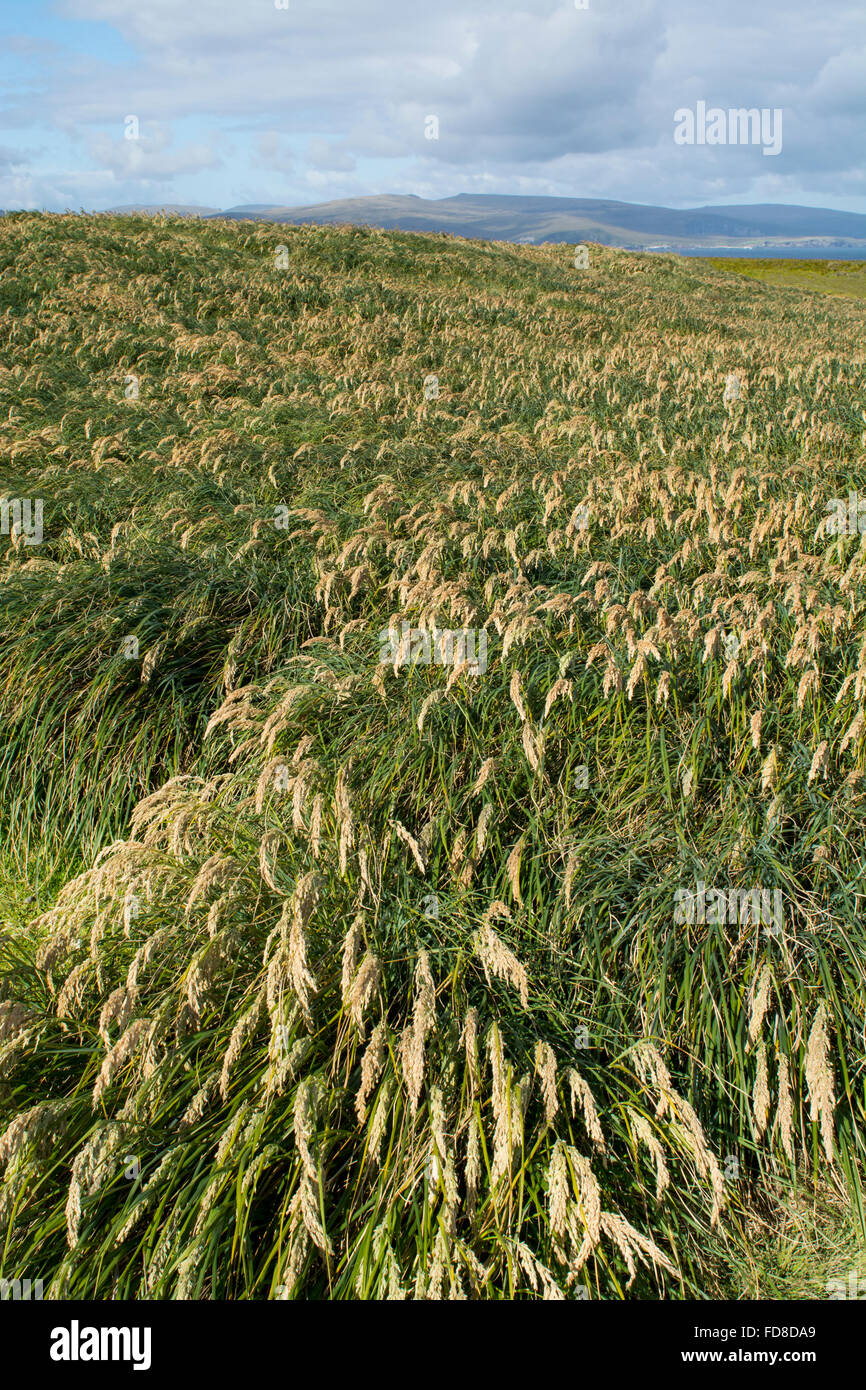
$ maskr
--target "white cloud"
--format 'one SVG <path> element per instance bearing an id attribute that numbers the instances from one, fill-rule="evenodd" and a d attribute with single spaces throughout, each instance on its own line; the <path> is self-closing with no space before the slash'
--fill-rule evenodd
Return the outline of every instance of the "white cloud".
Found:
<path id="1" fill-rule="evenodd" d="M 102 132 L 89 136 L 87 142 L 91 157 L 118 180 L 137 180 L 143 184 L 164 183 L 180 175 L 187 175 L 218 167 L 223 160 L 209 144 L 190 144 L 172 149 L 172 135 L 166 126 L 152 122 L 141 125 L 138 138 L 128 138 L 122 133 L 116 138 Z"/>
<path id="2" fill-rule="evenodd" d="M 307 162 L 318 170 L 326 173 L 341 172 L 352 172 L 356 167 L 356 162 L 353 156 L 342 147 L 336 143 L 320 139 L 314 139 L 310 141 L 306 156 Z"/>
<path id="3" fill-rule="evenodd" d="M 258 136 L 255 143 L 256 153 L 253 165 L 257 168 L 288 173 L 293 172 L 295 165 L 295 159 L 280 133 L 275 131 L 265 131 Z"/>
<path id="4" fill-rule="evenodd" d="M 63 17 L 108 23 L 139 55 L 136 64 L 110 62 L 95 46 L 93 57 L 70 60 L 44 45 L 45 95 L 34 108 L 31 91 L 7 95 L 8 123 L 62 131 L 117 179 L 143 185 L 172 179 L 181 201 L 191 178 L 222 170 L 229 185 L 253 168 L 294 177 L 299 195 L 312 181 L 335 194 L 370 178 L 366 191 L 424 186 L 435 197 L 466 189 L 543 191 L 650 201 L 702 201 L 738 194 L 755 199 L 769 188 L 803 190 L 835 187 L 848 197 L 861 195 L 866 15 L 853 7 L 816 6 L 803 0 L 729 0 L 724 9 L 668 0 L 590 0 L 589 10 L 576 10 L 572 0 L 442 0 L 433 5 L 399 5 L 392 0 L 292 0 L 285 11 L 264 0 L 213 0 L 188 6 L 172 0 L 63 0 Z M 673 111 L 701 99 L 718 106 L 783 107 L 785 135 L 782 154 L 770 163 L 753 149 L 673 146 Z M 175 148 L 158 141 L 134 154 L 111 136 L 131 110 L 138 114 L 145 130 L 194 125 L 196 136 Z M 439 116 L 439 140 L 424 140 L 424 119 Z M 233 153 L 225 141 L 228 130 L 239 134 Z"/>

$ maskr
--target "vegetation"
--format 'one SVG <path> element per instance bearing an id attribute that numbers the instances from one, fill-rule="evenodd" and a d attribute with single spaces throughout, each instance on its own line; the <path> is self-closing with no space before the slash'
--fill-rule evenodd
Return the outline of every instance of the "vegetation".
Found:
<path id="1" fill-rule="evenodd" d="M 567 246 L 530 248 L 370 230 L 16 214 L 0 221 L 5 366 L 0 367 L 2 496 L 45 500 L 42 543 L 12 525 L 2 550 L 0 698 L 4 866 L 0 952 L 0 1277 L 44 1278 L 48 1295 L 88 1298 L 706 1298 L 790 1287 L 759 1267 L 758 1246 L 789 1212 L 779 1244 L 816 1240 L 808 1212 L 827 1213 L 821 1259 L 858 1254 L 864 1145 L 864 740 L 866 736 L 866 559 L 859 533 L 827 534 L 827 503 L 864 485 L 863 306 L 753 285 L 698 261 L 592 249 L 583 271 Z M 403 626 L 487 632 L 487 662 L 417 660 L 425 639 L 403 640 Z M 404 644 L 382 661 L 387 628 Z"/>
<path id="2" fill-rule="evenodd" d="M 863 260 L 822 260 L 726 258 L 710 258 L 710 263 L 717 268 L 749 277 L 772 286 L 811 290 L 854 298 L 866 298 L 866 265 Z"/>

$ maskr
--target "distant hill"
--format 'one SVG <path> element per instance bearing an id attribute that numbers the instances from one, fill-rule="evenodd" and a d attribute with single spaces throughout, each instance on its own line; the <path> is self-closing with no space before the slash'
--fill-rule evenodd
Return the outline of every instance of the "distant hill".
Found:
<path id="1" fill-rule="evenodd" d="M 866 216 L 827 209 L 780 205 L 712 206 L 686 210 L 606 200 L 518 196 L 461 194 L 440 200 L 428 200 L 412 195 L 378 195 L 294 208 L 262 205 L 234 206 L 214 215 L 235 219 L 324 224 L 351 223 L 391 229 L 431 232 L 442 231 L 467 237 L 528 243 L 593 241 L 612 246 L 637 248 L 664 246 L 679 250 L 692 247 L 795 244 L 805 249 L 810 245 L 866 246 Z"/>
<path id="2" fill-rule="evenodd" d="M 530 244 L 589 241 L 627 249 L 701 250 L 716 247 L 793 247 L 806 254 L 810 248 L 834 247 L 866 250 L 866 215 L 828 209 L 786 205 L 709 206 L 685 210 L 608 200 L 525 196 L 461 194 L 433 201 L 413 195 L 387 194 L 346 199 L 299 207 L 270 204 L 235 205 L 224 210 L 189 204 L 122 205 L 105 210 L 113 215 L 155 215 L 163 213 L 193 217 L 264 221 L 291 224 L 355 224 L 394 230 L 449 233 L 463 237 Z"/>

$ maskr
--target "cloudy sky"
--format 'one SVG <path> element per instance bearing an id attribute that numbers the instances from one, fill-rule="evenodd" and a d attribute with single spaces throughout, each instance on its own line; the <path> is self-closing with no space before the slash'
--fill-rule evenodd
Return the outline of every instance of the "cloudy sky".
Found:
<path id="1" fill-rule="evenodd" d="M 691 208 L 705 203 L 784 202 L 866 211 L 866 5 L 839 0 L 587 0 L 465 0 L 3 0 L 0 22 L 0 208 L 100 209 L 123 203 L 196 203 L 222 208 L 243 203 L 301 205 L 370 193 L 412 193 L 431 198 L 476 192 L 602 197 Z M 674 142 L 674 111 L 700 101 L 712 107 L 782 108 L 784 146 L 777 156 L 764 156 L 760 146 L 681 145 Z M 438 139 L 427 138 L 431 115 L 438 119 Z"/>

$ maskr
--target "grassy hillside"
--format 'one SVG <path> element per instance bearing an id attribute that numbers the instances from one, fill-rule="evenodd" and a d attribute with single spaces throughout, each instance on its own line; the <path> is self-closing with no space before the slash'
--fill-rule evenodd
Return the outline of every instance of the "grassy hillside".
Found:
<path id="1" fill-rule="evenodd" d="M 861 299 L 866 297 L 866 265 L 863 261 L 776 259 L 758 259 L 710 258 L 710 263 L 717 268 L 749 277 L 772 286 L 811 290 Z"/>
<path id="2" fill-rule="evenodd" d="M 535 249 L 357 229 L 13 214 L 0 221 L 4 362 L 0 370 L 0 497 L 44 500 L 43 540 L 2 535 L 0 698 L 4 880 L 0 950 L 0 1277 L 43 1277 L 53 1296 L 172 1298 L 691 1298 L 761 1292 L 757 1263 L 780 1212 L 819 1212 L 821 1258 L 854 1260 L 862 1227 L 860 1176 L 864 1149 L 863 918 L 866 573 L 859 534 L 826 535 L 826 505 L 866 482 L 863 306 L 766 288 L 696 261 L 593 249 L 584 271 L 566 246 Z M 486 633 L 486 662 L 419 661 L 432 628 Z M 417 633 L 383 661 L 385 631 Z"/>

